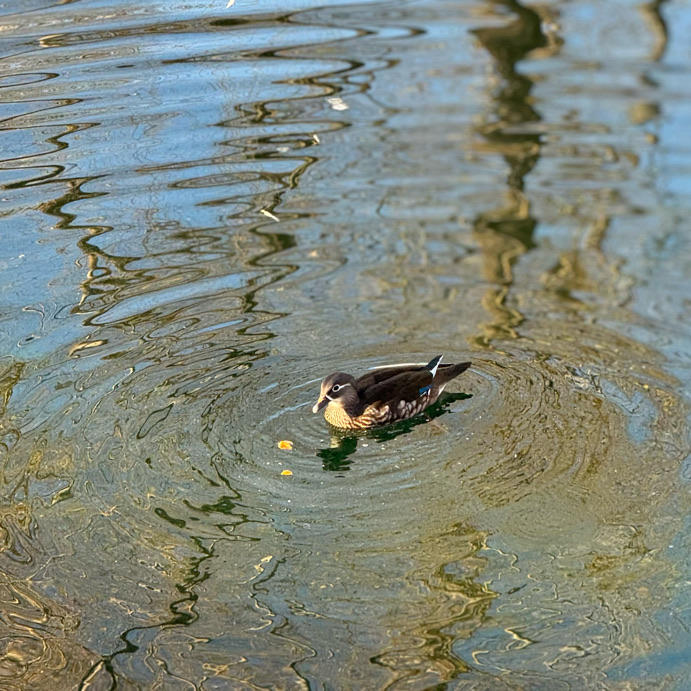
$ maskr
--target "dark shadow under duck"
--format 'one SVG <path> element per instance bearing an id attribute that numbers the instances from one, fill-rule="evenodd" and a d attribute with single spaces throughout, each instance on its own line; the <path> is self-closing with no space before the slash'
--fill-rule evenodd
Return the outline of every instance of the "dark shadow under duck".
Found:
<path id="1" fill-rule="evenodd" d="M 349 470 L 360 439 L 372 440 L 376 443 L 385 443 L 412 432 L 419 425 L 423 425 L 450 412 L 453 403 L 471 398 L 472 394 L 462 393 L 453 393 L 443 392 L 438 400 L 427 408 L 420 414 L 411 418 L 398 421 L 389 425 L 360 430 L 332 429 L 329 447 L 317 451 L 316 455 L 322 459 L 324 470 L 341 472 Z"/>
<path id="2" fill-rule="evenodd" d="M 366 429 L 413 417 L 435 402 L 449 382 L 470 367 L 470 362 L 454 364 L 440 364 L 442 356 L 438 355 L 426 365 L 414 364 L 404 364 L 375 368 L 357 379 L 343 372 L 336 372 L 323 379 L 319 399 L 312 409 L 314 414 L 325 408 L 324 418 L 334 427 L 351 430 Z"/>

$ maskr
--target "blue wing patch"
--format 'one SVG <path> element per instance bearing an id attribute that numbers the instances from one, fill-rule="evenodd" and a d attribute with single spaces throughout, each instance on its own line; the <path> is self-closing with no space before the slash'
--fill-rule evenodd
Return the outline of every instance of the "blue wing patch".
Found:
<path id="1" fill-rule="evenodd" d="M 428 385 L 428 386 L 420 388 L 419 391 L 419 395 L 423 395 L 431 390 L 431 385 Z"/>

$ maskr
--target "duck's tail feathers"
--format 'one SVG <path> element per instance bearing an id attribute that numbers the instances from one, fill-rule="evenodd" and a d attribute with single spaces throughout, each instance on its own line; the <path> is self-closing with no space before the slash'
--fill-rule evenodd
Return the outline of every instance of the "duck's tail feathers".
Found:
<path id="1" fill-rule="evenodd" d="M 435 379 L 435 384 L 442 385 L 452 380 L 466 370 L 471 366 L 471 362 L 464 362 L 462 363 L 442 365 Z"/>

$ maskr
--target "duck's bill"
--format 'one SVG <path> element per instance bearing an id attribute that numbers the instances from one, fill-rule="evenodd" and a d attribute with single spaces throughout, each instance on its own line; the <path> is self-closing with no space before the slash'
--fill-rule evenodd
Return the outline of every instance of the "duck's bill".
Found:
<path id="1" fill-rule="evenodd" d="M 321 410 L 329 403 L 329 399 L 325 397 L 324 397 L 320 399 L 319 399 L 317 403 L 312 407 L 312 411 L 313 413 L 317 413 Z"/>

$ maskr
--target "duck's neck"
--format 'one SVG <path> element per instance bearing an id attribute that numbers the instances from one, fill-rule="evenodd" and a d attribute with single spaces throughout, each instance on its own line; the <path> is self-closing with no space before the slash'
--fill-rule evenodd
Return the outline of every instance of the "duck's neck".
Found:
<path id="1" fill-rule="evenodd" d="M 324 416 L 327 421 L 331 424 L 340 427 L 352 427 L 355 419 L 363 413 L 364 406 L 359 399 L 354 401 L 330 402 L 325 411 Z"/>
<path id="2" fill-rule="evenodd" d="M 353 417 L 340 405 L 330 403 L 326 408 L 324 414 L 325 419 L 331 424 L 337 427 L 343 427 L 347 428 L 352 426 L 353 422 Z"/>

